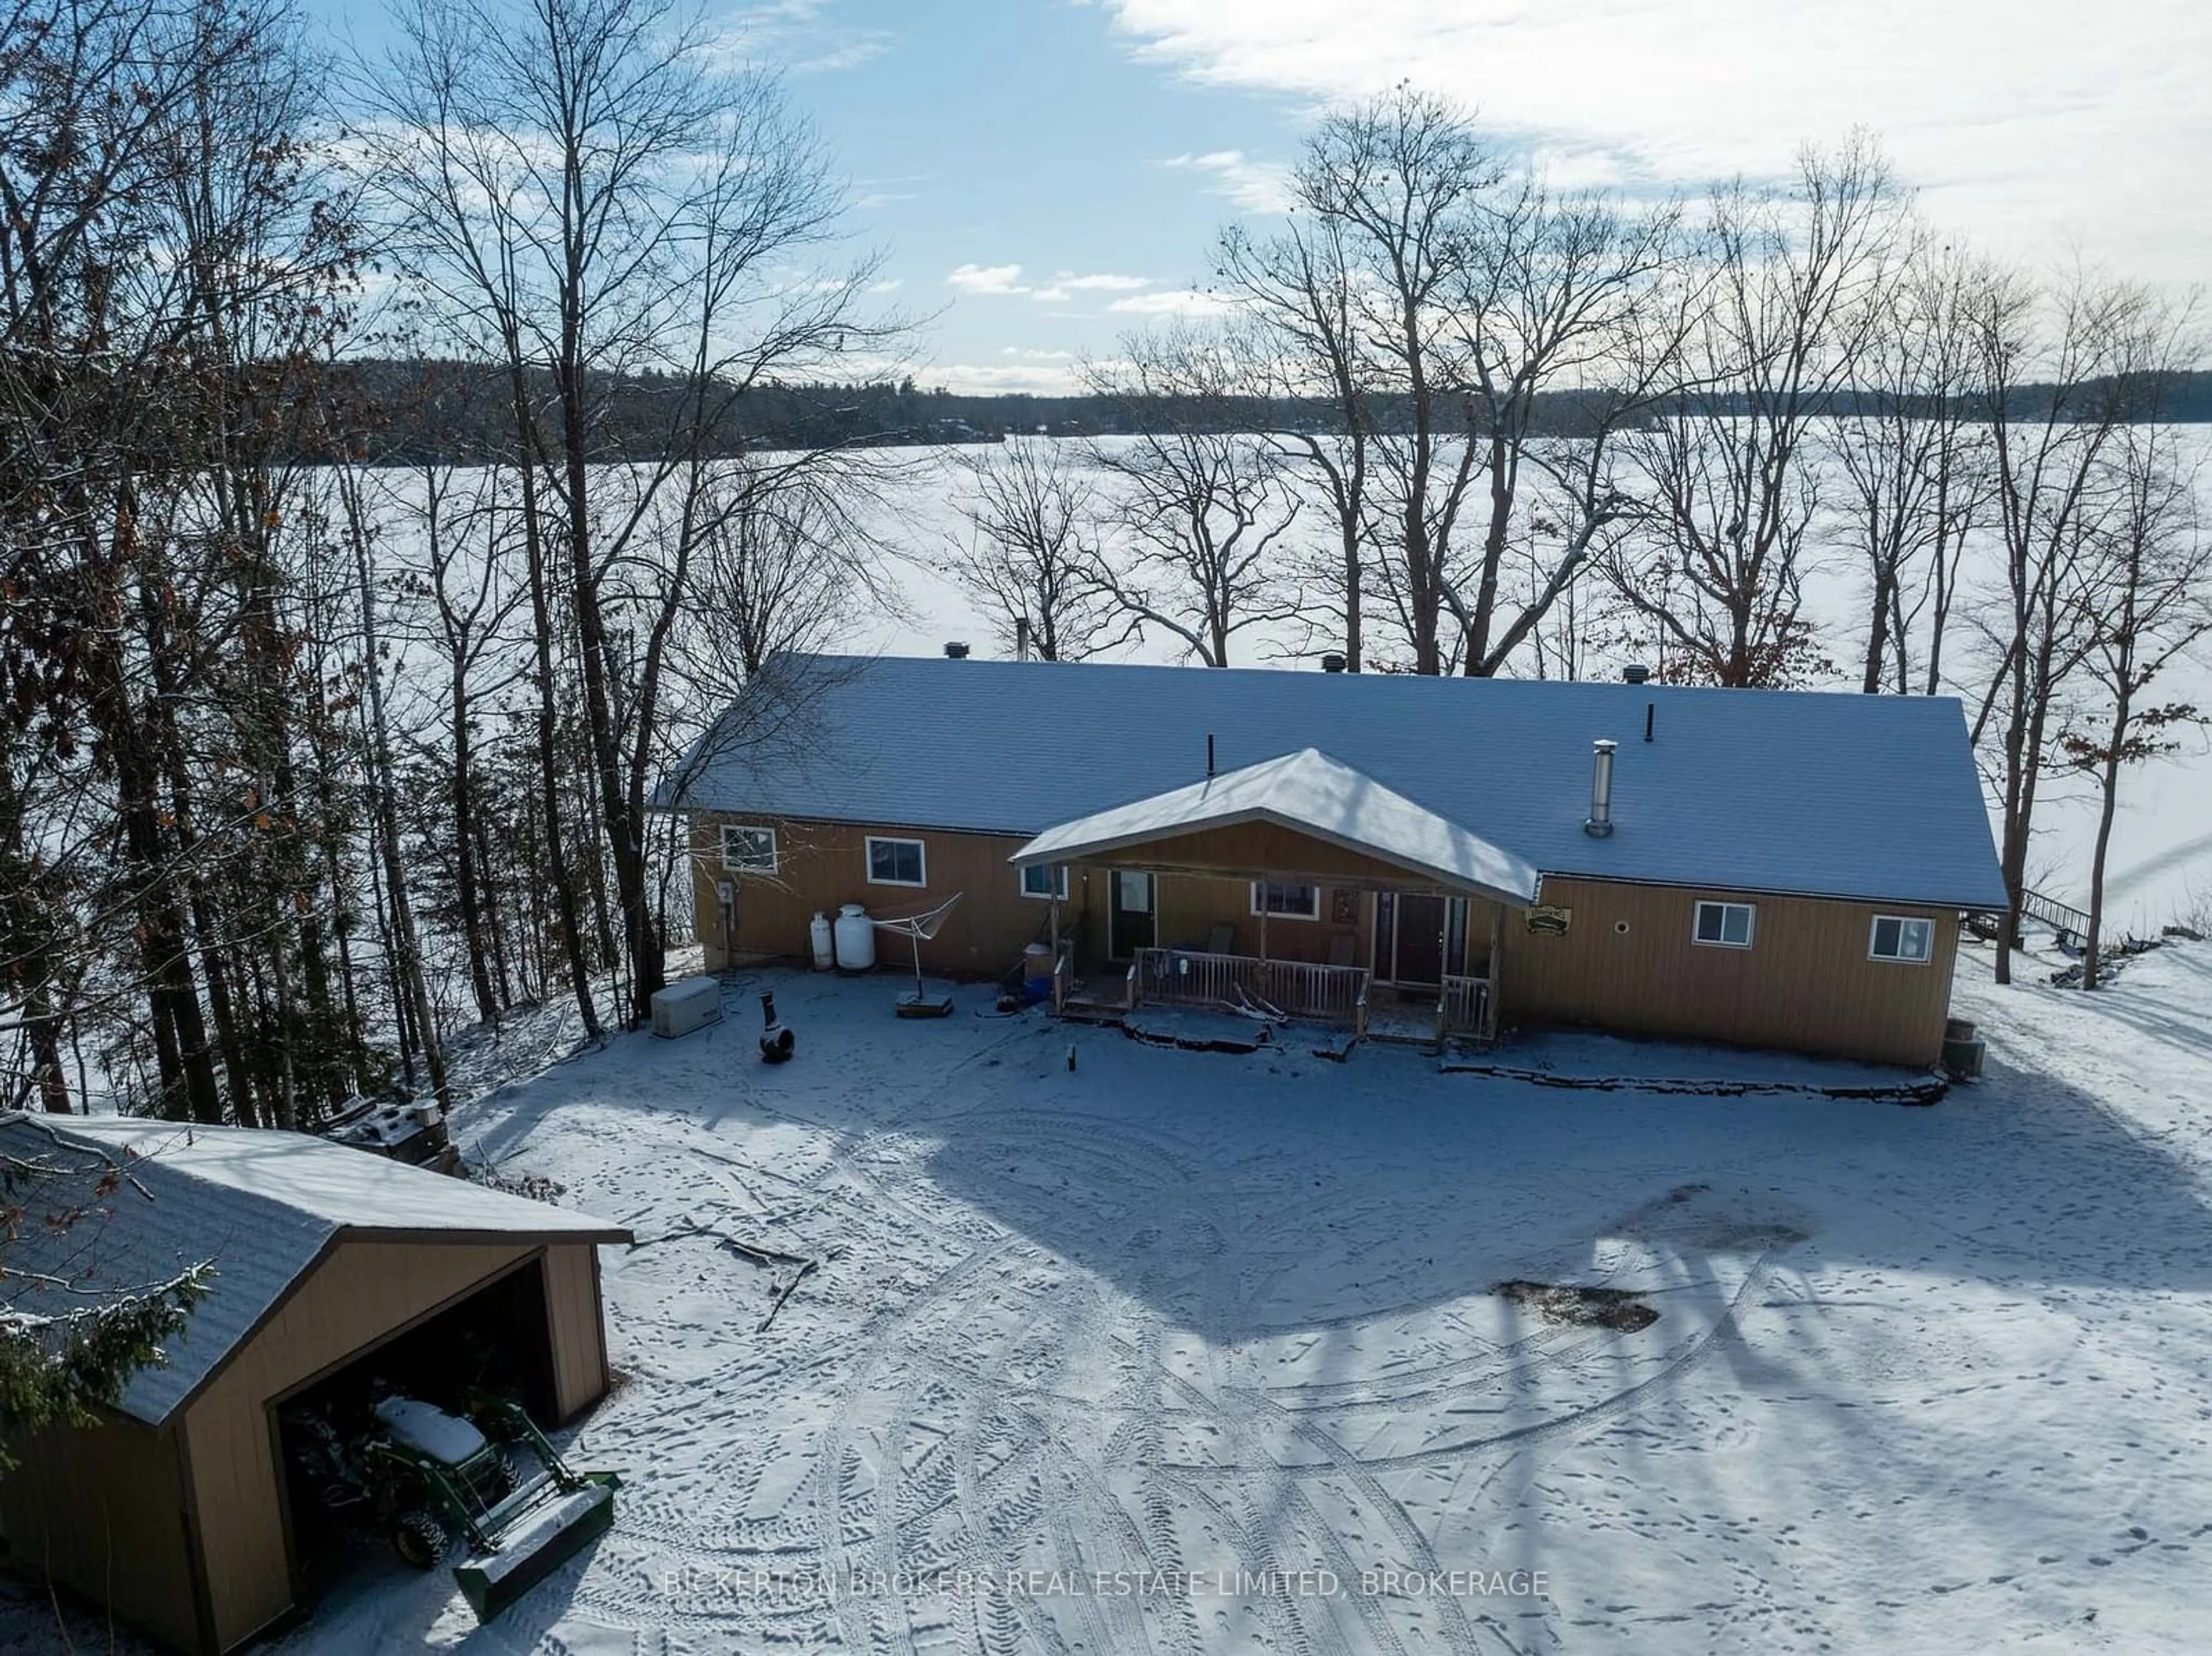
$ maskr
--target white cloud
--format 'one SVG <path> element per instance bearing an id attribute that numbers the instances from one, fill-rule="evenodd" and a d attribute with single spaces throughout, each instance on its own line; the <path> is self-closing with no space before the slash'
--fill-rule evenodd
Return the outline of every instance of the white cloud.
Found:
<path id="1" fill-rule="evenodd" d="M 1115 300 L 1107 306 L 1108 312 L 1148 316 L 1173 315 L 1199 316 L 1220 313 L 1231 308 L 1228 301 L 1217 294 L 1194 289 L 1182 289 L 1134 294 Z"/>
<path id="2" fill-rule="evenodd" d="M 1064 270 L 1056 275 L 1051 284 L 1036 291 L 1033 296 L 1041 303 L 1068 303 L 1078 293 L 1103 291 L 1133 291 L 1152 286 L 1151 278 L 1110 273 L 1081 275 Z"/>
<path id="3" fill-rule="evenodd" d="M 1382 91 L 1402 79 L 1478 102 L 1484 119 L 1506 136 L 1531 142 L 1572 176 L 1691 184 L 1733 173 L 1778 173 L 1806 138 L 1832 142 L 1855 124 L 1875 129 L 1938 221 L 2006 250 L 2051 258 L 2069 243 L 2146 276 L 2194 278 L 2212 266 L 2212 219 L 2185 206 L 2202 194 L 2202 162 L 2212 151 L 2212 100 L 2203 96 L 2203 66 L 2212 60 L 2212 9 L 2199 0 L 2125 0 L 2087 15 L 2063 0 L 1856 0 L 1748 9 L 1739 0 L 1586 0 L 1575 6 L 1531 8 L 1516 0 L 1106 0 L 1139 53 L 1206 82 L 1285 93 L 1327 103 Z"/>
<path id="4" fill-rule="evenodd" d="M 1029 293 L 1031 289 L 1017 282 L 1023 268 L 1019 264 L 985 266 L 969 263 L 960 265 L 946 276 L 947 283 L 964 294 L 981 295 L 1013 295 Z"/>
<path id="5" fill-rule="evenodd" d="M 1290 206 L 1289 167 L 1285 164 L 1258 161 L 1233 149 L 1198 155 L 1187 154 L 1170 158 L 1161 164 L 1172 168 L 1198 169 L 1212 176 L 1209 189 L 1246 210 L 1264 213 L 1282 213 Z"/>
<path id="6" fill-rule="evenodd" d="M 1011 363 L 941 365 L 916 375 L 922 383 L 957 392 L 975 394 L 1023 392 L 1041 395 L 1063 395 L 1082 389 L 1071 361 L 1020 361 Z"/>
<path id="7" fill-rule="evenodd" d="M 903 278 L 894 277 L 878 280 L 869 284 L 865 291 L 871 294 L 885 294 L 899 290 L 903 285 Z"/>
<path id="8" fill-rule="evenodd" d="M 1150 278 L 1113 273 L 1078 275 L 1062 271 L 1054 277 L 1054 285 L 1079 291 L 1101 290 L 1110 291 L 1127 291 L 1152 286 Z"/>
<path id="9" fill-rule="evenodd" d="M 1079 293 L 1131 292 L 1152 287 L 1151 278 L 1108 272 L 1083 274 L 1062 270 L 1045 286 L 1031 287 L 1018 281 L 1024 267 L 1018 263 L 987 266 L 965 263 L 947 275 L 946 282 L 963 294 L 993 296 L 1029 295 L 1038 302 L 1051 304 L 1069 303 Z"/>
<path id="10" fill-rule="evenodd" d="M 1073 352 L 1065 349 L 1025 348 L 1009 345 L 1002 348 L 1002 355 L 1027 361 L 1037 362 L 1073 361 Z"/>
<path id="11" fill-rule="evenodd" d="M 848 26 L 827 15 L 826 0 L 757 0 L 726 15 L 713 47 L 731 62 L 766 64 L 796 74 L 830 72 L 857 67 L 876 59 L 890 49 L 895 37 L 885 28 Z"/>

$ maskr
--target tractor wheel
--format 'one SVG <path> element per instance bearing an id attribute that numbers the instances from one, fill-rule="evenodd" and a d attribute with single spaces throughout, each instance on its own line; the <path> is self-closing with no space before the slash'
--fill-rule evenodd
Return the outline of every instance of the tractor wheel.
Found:
<path id="1" fill-rule="evenodd" d="M 393 1547 L 404 1562 L 418 1569 L 431 1570 L 445 1556 L 450 1542 L 446 1527 L 429 1512 L 418 1508 L 402 1513 L 394 1524 L 392 1537 Z"/>

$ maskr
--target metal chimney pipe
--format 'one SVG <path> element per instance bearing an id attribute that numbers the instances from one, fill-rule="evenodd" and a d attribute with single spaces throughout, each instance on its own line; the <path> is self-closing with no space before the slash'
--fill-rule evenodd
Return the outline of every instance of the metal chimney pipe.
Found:
<path id="1" fill-rule="evenodd" d="M 1613 830 L 1611 812 L 1612 779 L 1616 743 L 1608 739 L 1597 739 L 1593 745 L 1594 766 L 1591 811 L 1583 826 L 1585 834 L 1596 838 L 1608 837 Z"/>
<path id="2" fill-rule="evenodd" d="M 1030 659 L 1030 622 L 1025 615 L 1017 618 L 1016 634 L 1016 658 L 1018 661 L 1026 662 Z"/>

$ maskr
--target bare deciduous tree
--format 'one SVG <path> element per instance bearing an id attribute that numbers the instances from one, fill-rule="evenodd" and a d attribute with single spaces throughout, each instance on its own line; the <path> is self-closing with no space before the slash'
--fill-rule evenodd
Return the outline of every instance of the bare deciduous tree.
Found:
<path id="1" fill-rule="evenodd" d="M 2170 427 L 2148 422 L 2124 432 L 2113 461 L 2124 494 L 2111 521 L 2094 583 L 2102 600 L 2083 675 L 2094 688 L 2095 703 L 2061 733 L 2059 747 L 2067 762 L 2091 776 L 2098 789 L 2099 816 L 2093 851 L 2082 987 L 2097 988 L 2102 967 L 2107 858 L 2124 767 L 2179 750 L 2180 734 L 2212 720 L 2212 712 L 2189 701 L 2154 701 L 2154 691 L 2174 664 L 2212 641 L 2212 539 L 2206 537 L 2197 500 L 2201 466 L 2184 459 L 2179 434 Z"/>
<path id="2" fill-rule="evenodd" d="M 1189 656 L 1207 666 L 1227 667 L 1235 637 L 1249 628 L 1295 616 L 1298 597 L 1282 584 L 1277 547 L 1299 510 L 1282 482 L 1279 456 L 1236 415 L 1255 400 L 1248 356 L 1235 336 L 1186 325 L 1123 340 L 1123 361 L 1088 370 L 1093 388 L 1141 414 L 1138 435 L 1091 445 L 1091 463 L 1113 480 L 1117 543 L 1096 561 L 1096 578 L 1121 610 L 1141 623 L 1159 627 L 1180 640 Z"/>
<path id="3" fill-rule="evenodd" d="M 1333 421 L 1318 430 L 1281 420 L 1269 422 L 1270 438 L 1320 493 L 1334 534 L 1326 571 L 1315 571 L 1337 623 L 1347 671 L 1360 672 L 1365 663 L 1364 595 L 1369 579 L 1370 432 L 1374 424 L 1372 370 L 1359 332 L 1354 273 L 1346 249 L 1346 223 L 1308 207 L 1297 212 L 1280 235 L 1256 240 L 1241 227 L 1231 227 L 1221 238 L 1216 268 L 1261 343 L 1257 356 L 1269 390 L 1289 409 L 1309 403 L 1329 409 Z"/>
<path id="4" fill-rule="evenodd" d="M 1943 641 L 1959 590 L 1960 559 L 1989 496 L 1988 443 L 1980 397 L 1979 360 L 1971 322 L 1998 274 L 1985 262 L 1940 245 L 1922 231 L 1887 305 L 1882 306 L 1835 427 L 1836 458 L 1841 472 L 1838 513 L 1868 575 L 1868 622 L 1861 676 L 1862 690 L 1936 693 L 1942 683 Z M 1917 677 L 1913 656 L 1916 640 L 1925 654 Z"/>
<path id="5" fill-rule="evenodd" d="M 1808 440 L 1856 375 L 1888 291 L 1903 204 L 1887 165 L 1868 137 L 1856 134 L 1832 155 L 1809 148 L 1801 155 L 1796 185 L 1787 192 L 1757 191 L 1740 182 L 1716 193 L 1706 233 L 1713 276 L 1690 333 L 1686 384 L 1676 410 L 1634 439 L 1647 482 L 1636 514 L 1639 545 L 1609 565 L 1620 595 L 1666 640 L 1674 675 L 1729 687 L 1797 682 L 1818 665 L 1818 647 L 1802 608 L 1808 548 L 1820 502 L 1820 476 Z"/>
<path id="6" fill-rule="evenodd" d="M 942 566 L 964 591 L 983 608 L 1002 646 L 1028 649 L 1045 661 L 1079 661 L 1127 640 L 1136 625 L 1099 579 L 1099 528 L 1103 507 L 1078 453 L 1060 440 L 1016 435 L 982 456 L 955 461 L 967 483 L 961 507 L 971 530 L 967 538 L 952 537 Z"/>
<path id="7" fill-rule="evenodd" d="M 1992 764 L 2001 812 L 2000 864 L 2009 902 L 1996 953 L 1996 980 L 2009 983 L 2039 794 L 2066 686 L 2093 649 L 2106 600 L 2094 554 L 2125 499 L 2107 462 L 2118 435 L 2157 378 L 2168 336 L 2148 291 L 2079 271 L 2048 292 L 2017 276 L 1995 284 L 1978 298 L 1973 323 L 1990 429 L 1993 500 L 2002 583 L 1977 621 L 1987 646 L 1990 675 L 1972 731 L 1978 745 L 1994 731 Z"/>
<path id="8" fill-rule="evenodd" d="M 378 108 L 374 177 L 393 212 L 410 269 L 446 327 L 508 370 L 514 462 L 524 471 L 523 534 L 532 569 L 561 576 L 558 611 L 572 631 L 605 853 L 612 866 L 629 982 L 626 1016 L 641 1019 L 664 975 L 643 823 L 649 774 L 661 758 L 659 674 L 684 597 L 695 537 L 707 528 L 707 471 L 743 396 L 753 385 L 882 341 L 884 329 L 860 312 L 868 263 L 823 277 L 794 276 L 792 267 L 830 239 L 843 201 L 809 128 L 788 111 L 772 78 L 726 70 L 713 37 L 660 0 L 534 0 L 514 13 L 482 0 L 416 0 L 399 16 L 400 48 L 371 88 Z M 623 377 L 646 373 L 672 376 L 666 423 L 646 454 L 623 455 L 603 416 L 605 393 Z M 532 606 L 542 634 L 556 619 L 550 593 Z M 580 965 L 571 969 L 580 1005 L 590 997 Z"/>
<path id="9" fill-rule="evenodd" d="M 1352 333 L 1366 357 L 1364 390 L 1370 399 L 1363 458 L 1373 465 L 1360 489 L 1376 543 L 1389 549 L 1374 571 L 1393 606 L 1415 671 L 1434 675 L 1445 669 L 1445 630 L 1455 537 L 1481 456 L 1470 439 L 1474 417 L 1464 343 L 1453 326 L 1448 306 L 1464 291 L 1473 256 L 1473 226 L 1481 197 L 1505 176 L 1504 167 L 1450 101 L 1405 88 L 1322 121 L 1292 179 L 1298 206 L 1334 229 L 1329 255 L 1340 264 Z"/>
<path id="10" fill-rule="evenodd" d="M 1496 675 L 1572 585 L 1630 502 L 1616 476 L 1620 436 L 1676 390 L 1688 294 L 1676 261 L 1680 211 L 1674 205 L 1629 214 L 1600 194 L 1555 196 L 1531 174 L 1503 198 L 1485 203 L 1470 227 L 1470 256 L 1445 309 L 1458 338 L 1474 417 L 1467 441 L 1481 454 L 1489 507 L 1471 569 L 1447 569 L 1446 597 L 1462 627 L 1461 670 L 1468 676 Z M 1520 587 L 1519 605 L 1502 610 L 1503 579 L 1517 527 L 1522 558 L 1540 561 L 1542 575 Z M 1542 509 L 1528 511 L 1532 492 Z"/>

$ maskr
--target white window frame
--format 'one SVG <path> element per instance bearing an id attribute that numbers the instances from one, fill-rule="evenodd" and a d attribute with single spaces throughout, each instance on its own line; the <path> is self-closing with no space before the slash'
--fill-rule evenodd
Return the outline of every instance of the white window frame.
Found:
<path id="1" fill-rule="evenodd" d="M 921 840 L 897 836 L 867 835 L 866 839 L 864 868 L 867 883 L 909 889 L 923 888 L 927 885 L 926 843 Z M 878 845 L 914 847 L 917 853 L 917 864 L 920 877 L 912 881 L 880 877 L 876 874 L 874 851 Z"/>
<path id="2" fill-rule="evenodd" d="M 775 875 L 780 871 L 780 841 L 776 828 L 769 825 L 745 823 L 723 823 L 720 829 L 721 867 L 727 872 Z M 732 858 L 732 836 L 738 834 L 765 837 L 765 858 L 763 862 L 758 852 Z"/>
<path id="3" fill-rule="evenodd" d="M 1754 945 L 1756 925 L 1756 904 L 1723 900 L 1698 900 L 1694 908 L 1692 941 L 1695 946 L 1748 950 Z M 1742 942 L 1726 941 L 1727 913 L 1729 910 L 1741 910 L 1747 916 Z M 1709 908 L 1722 910 L 1721 937 L 1709 939 L 1703 936 L 1702 915 Z"/>
<path id="4" fill-rule="evenodd" d="M 1250 883 L 1251 913 L 1255 916 L 1265 915 L 1268 919 L 1317 922 L 1322 917 L 1322 887 L 1317 883 L 1291 881 L 1267 881 L 1255 880 Z M 1273 908 L 1266 906 L 1266 892 L 1270 884 L 1287 892 L 1303 890 L 1310 894 L 1310 912 Z"/>
<path id="5" fill-rule="evenodd" d="M 1066 864 L 1028 864 L 1020 869 L 1020 895 L 1026 898 L 1044 901 L 1067 901 L 1069 890 L 1068 869 Z M 1031 874 L 1049 872 L 1057 877 L 1051 889 L 1041 890 L 1031 889 L 1030 881 Z"/>
<path id="6" fill-rule="evenodd" d="M 1898 915 L 1877 914 L 1872 917 L 1869 929 L 1869 959 L 1883 963 L 1926 965 L 1931 963 L 1934 953 L 1935 922 L 1927 918 Z M 1877 943 L 1881 926 L 1887 921 L 1899 926 L 1899 941 L 1901 949 L 1907 926 L 1922 927 L 1925 943 L 1924 952 L 1917 955 L 1900 953 L 1885 954 L 1878 951 Z"/>

